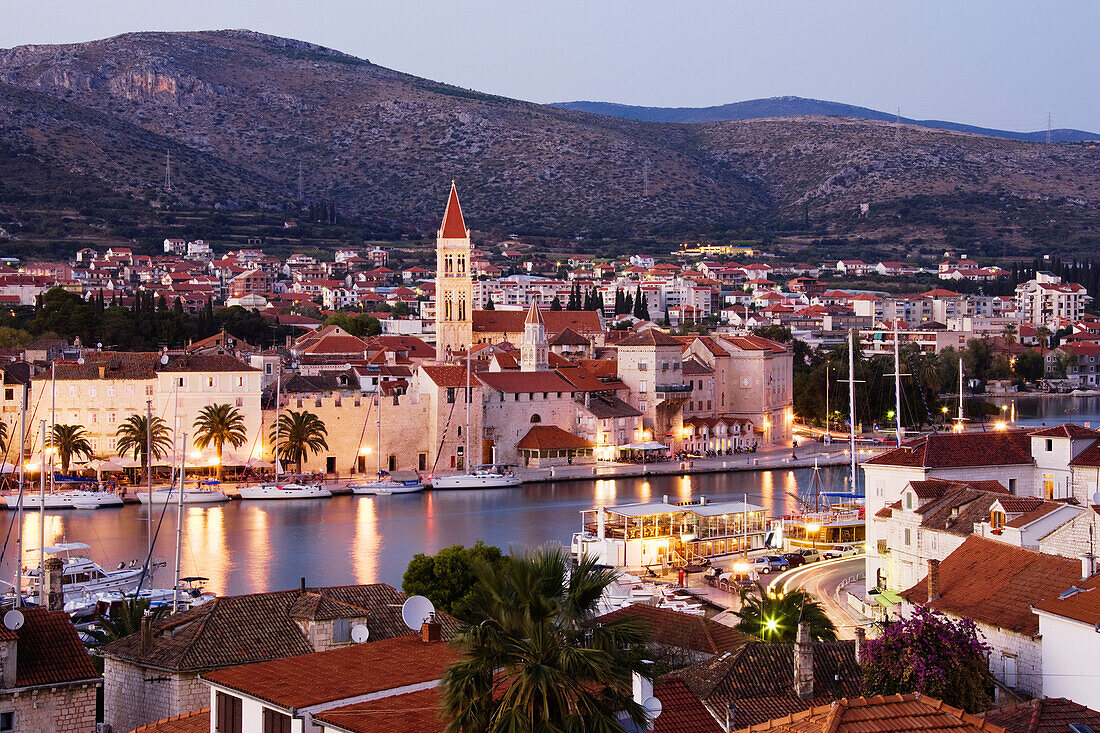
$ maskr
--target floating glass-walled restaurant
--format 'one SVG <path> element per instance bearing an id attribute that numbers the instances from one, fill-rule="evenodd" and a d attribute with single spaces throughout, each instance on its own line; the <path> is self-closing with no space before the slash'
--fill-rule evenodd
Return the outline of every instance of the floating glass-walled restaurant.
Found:
<path id="1" fill-rule="evenodd" d="M 576 558 L 585 555 L 595 556 L 602 564 L 631 569 L 683 565 L 710 558 L 764 548 L 767 520 L 764 508 L 738 501 L 712 502 L 704 496 L 695 502 L 669 503 L 666 496 L 663 501 L 615 506 L 582 511 L 582 531 L 573 535 L 571 550 Z"/>

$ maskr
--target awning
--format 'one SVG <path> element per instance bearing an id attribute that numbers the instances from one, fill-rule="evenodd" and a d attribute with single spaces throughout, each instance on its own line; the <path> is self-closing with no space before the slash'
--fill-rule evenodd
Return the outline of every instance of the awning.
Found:
<path id="1" fill-rule="evenodd" d="M 881 606 L 885 608 L 901 603 L 904 600 L 897 594 L 890 591 L 882 591 L 875 595 L 875 601 Z"/>
<path id="2" fill-rule="evenodd" d="M 620 446 L 620 449 L 631 450 L 667 450 L 669 447 L 654 441 L 647 441 L 649 442 L 635 443 Z"/>

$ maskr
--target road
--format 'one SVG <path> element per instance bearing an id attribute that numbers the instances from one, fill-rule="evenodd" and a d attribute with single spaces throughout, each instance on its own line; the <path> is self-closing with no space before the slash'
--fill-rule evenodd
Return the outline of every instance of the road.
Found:
<path id="1" fill-rule="evenodd" d="M 864 556 L 860 556 L 824 561 L 800 567 L 776 577 L 767 587 L 769 592 L 780 591 L 785 592 L 793 588 L 801 588 L 807 590 L 824 605 L 828 615 L 837 627 L 838 639 L 855 639 L 854 629 L 862 621 L 845 604 L 837 601 L 837 589 L 847 579 L 863 571 L 864 565 Z"/>

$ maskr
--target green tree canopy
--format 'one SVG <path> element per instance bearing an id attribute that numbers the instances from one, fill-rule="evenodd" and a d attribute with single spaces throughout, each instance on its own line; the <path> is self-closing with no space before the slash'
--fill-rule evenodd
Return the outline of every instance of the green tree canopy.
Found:
<path id="1" fill-rule="evenodd" d="M 271 433 L 270 439 L 273 445 L 277 443 L 279 459 L 296 464 L 297 472 L 301 472 L 302 464 L 307 456 L 328 448 L 327 439 L 327 429 L 323 421 L 312 412 L 288 410 L 279 415 L 277 427 L 277 442 L 275 428 Z"/>
<path id="2" fill-rule="evenodd" d="M 736 628 L 767 641 L 795 641 L 799 622 L 809 622 L 811 639 L 821 641 L 832 641 L 836 639 L 836 628 L 822 604 L 808 592 L 800 588 L 794 588 L 785 593 L 777 592 L 771 594 L 758 582 L 753 589 L 743 589 L 741 593 L 741 609 L 733 613 L 740 619 Z"/>
<path id="3" fill-rule="evenodd" d="M 194 445 L 199 450 L 203 450 L 209 445 L 214 445 L 218 461 L 217 468 L 218 479 L 222 479 L 224 468 L 222 464 L 224 445 L 227 443 L 236 449 L 245 444 L 247 437 L 244 418 L 240 410 L 226 403 L 222 403 L 208 406 L 202 409 L 193 424 L 195 430 Z"/>
<path id="4" fill-rule="evenodd" d="M 498 572 L 505 560 L 500 548 L 479 542 L 468 548 L 458 544 L 442 549 L 435 555 L 416 554 L 411 560 L 403 577 L 402 588 L 406 594 L 427 596 L 438 609 L 464 621 L 476 622 L 470 613 L 474 598 L 484 591 L 477 574 L 478 565 L 484 564 Z"/>
<path id="5" fill-rule="evenodd" d="M 150 454 L 157 460 L 166 456 L 172 445 L 171 433 L 165 421 L 155 414 L 148 423 L 144 414 L 131 414 L 116 430 L 116 451 L 119 456 L 130 454 L 136 459 L 140 460 L 143 472 L 147 464 L 146 456 Z M 151 442 L 147 448 L 147 442 L 151 432 Z"/>
<path id="6" fill-rule="evenodd" d="M 62 473 L 68 473 L 70 463 L 72 458 L 82 456 L 88 458 L 92 457 L 92 447 L 85 429 L 79 425 L 55 424 L 52 429 L 48 442 L 50 446 L 56 449 L 61 465 Z"/>

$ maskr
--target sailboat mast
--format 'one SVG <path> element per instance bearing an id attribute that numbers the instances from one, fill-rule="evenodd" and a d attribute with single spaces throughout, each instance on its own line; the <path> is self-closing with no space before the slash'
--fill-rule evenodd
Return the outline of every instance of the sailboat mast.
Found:
<path id="1" fill-rule="evenodd" d="M 471 354 L 469 346 L 467 346 L 466 359 L 465 412 L 464 449 L 464 463 L 463 468 L 467 473 L 470 472 L 470 444 L 469 440 L 470 424 L 470 403 L 471 399 L 470 378 L 470 358 Z"/>
<path id="2" fill-rule="evenodd" d="M 895 399 L 896 437 L 896 444 L 900 446 L 903 439 L 903 432 L 901 412 L 901 384 L 900 361 L 899 336 L 897 317 L 894 320 L 894 335 Z"/>
<path id="3" fill-rule="evenodd" d="M 185 487 L 185 472 L 187 433 L 183 433 L 179 472 L 179 491 L 177 499 L 177 520 L 175 554 L 175 574 L 173 592 L 173 614 L 179 611 L 179 595 L 182 533 L 183 511 L 183 495 Z"/>
<path id="4" fill-rule="evenodd" d="M 380 409 L 380 393 L 381 383 L 376 386 L 375 392 L 376 424 L 377 428 L 376 447 L 376 480 L 380 480 L 381 476 L 381 432 Z"/>
<path id="5" fill-rule="evenodd" d="M 152 529 L 153 501 L 152 492 L 153 488 L 152 473 L 152 452 L 151 409 L 151 400 L 147 400 L 146 431 L 146 444 L 144 453 L 147 466 L 147 482 L 148 504 L 149 509 L 147 519 L 147 551 L 151 557 L 152 547 Z"/>
<path id="6" fill-rule="evenodd" d="M 48 590 L 46 586 L 44 569 L 45 525 L 45 506 L 46 496 L 45 485 L 46 463 L 46 422 L 44 418 L 41 423 L 42 448 L 40 472 L 40 504 L 38 520 L 39 538 L 39 604 L 44 608 L 48 608 Z"/>
<path id="7" fill-rule="evenodd" d="M 959 391 L 958 414 L 959 430 L 963 430 L 964 412 L 963 383 L 963 361 L 961 357 L 959 360 Z"/>
<path id="8" fill-rule="evenodd" d="M 18 526 L 17 543 L 17 560 L 15 564 L 15 588 L 16 594 L 15 602 L 16 606 L 22 606 L 22 585 L 21 570 L 23 554 L 23 513 L 25 497 L 24 491 L 25 483 L 25 442 L 26 434 L 27 384 L 21 385 L 22 397 L 20 417 L 19 450 L 19 496 L 17 508 L 17 522 Z"/>
<path id="9" fill-rule="evenodd" d="M 823 442 L 827 444 L 831 442 L 830 417 L 829 403 L 830 401 L 830 387 L 829 383 L 830 379 L 830 364 L 827 360 L 826 367 L 825 394 L 825 438 Z"/>
<path id="10" fill-rule="evenodd" d="M 848 354 L 849 368 L 849 410 L 850 434 L 849 438 L 850 446 L 850 461 L 852 493 L 859 493 L 856 489 L 856 475 L 857 465 L 855 435 L 856 423 L 855 400 L 854 345 L 854 331 L 850 329 L 849 334 Z"/>
<path id="11" fill-rule="evenodd" d="M 279 439 L 281 407 L 281 376 L 282 364 L 280 355 L 277 362 L 278 367 L 276 371 L 276 406 L 274 440 L 274 452 L 273 457 L 275 482 L 277 483 L 279 479 Z"/>

